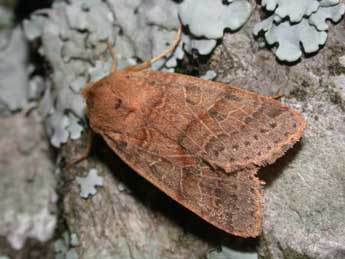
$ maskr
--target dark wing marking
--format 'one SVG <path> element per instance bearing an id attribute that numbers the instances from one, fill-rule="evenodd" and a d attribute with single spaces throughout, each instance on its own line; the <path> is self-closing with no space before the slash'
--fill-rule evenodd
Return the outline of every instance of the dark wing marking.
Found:
<path id="1" fill-rule="evenodd" d="M 232 87 L 224 84 L 207 81 L 192 77 L 181 75 L 151 71 L 144 71 L 132 75 L 146 80 L 147 84 L 151 84 L 162 91 L 161 95 L 165 96 L 164 103 L 160 103 L 159 107 L 153 107 L 147 122 L 154 124 L 176 141 L 190 153 L 198 156 L 214 167 L 218 167 L 228 172 L 270 164 L 283 155 L 286 150 L 299 140 L 305 127 L 305 123 L 301 115 L 290 108 L 271 98 Z"/>

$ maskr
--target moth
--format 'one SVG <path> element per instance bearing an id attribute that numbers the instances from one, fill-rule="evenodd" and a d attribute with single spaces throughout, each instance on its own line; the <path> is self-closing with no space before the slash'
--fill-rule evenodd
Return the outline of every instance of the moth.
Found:
<path id="1" fill-rule="evenodd" d="M 154 62 L 169 53 L 178 43 L 181 29 L 179 29 L 178 37 L 172 45 L 158 56 L 141 64 L 130 66 L 121 70 L 116 70 L 115 55 L 112 51 L 113 65 L 110 74 L 85 88 L 82 93 L 86 101 L 90 127 L 96 133 L 101 135 L 112 150 L 135 171 L 173 199 L 215 226 L 231 234 L 242 237 L 254 237 L 260 234 L 262 221 L 263 203 L 262 205 L 263 183 L 256 176 L 259 168 L 272 163 L 280 157 L 295 143 L 300 139 L 306 124 L 300 113 L 269 97 L 230 86 L 226 84 L 208 81 L 185 75 L 165 72 L 144 70 Z"/>

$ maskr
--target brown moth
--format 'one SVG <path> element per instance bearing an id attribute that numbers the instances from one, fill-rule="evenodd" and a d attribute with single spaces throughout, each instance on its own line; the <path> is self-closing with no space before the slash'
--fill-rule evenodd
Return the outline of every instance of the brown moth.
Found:
<path id="1" fill-rule="evenodd" d="M 208 222 L 229 233 L 243 237 L 254 237 L 260 234 L 262 219 L 262 182 L 255 176 L 259 168 L 272 163 L 301 138 L 306 123 L 299 113 L 271 98 L 224 84 L 204 80 L 185 75 L 155 71 L 142 71 L 155 61 L 168 53 L 177 44 L 178 38 L 171 47 L 156 58 L 142 64 L 131 66 L 117 72 L 114 63 L 112 71 L 109 75 L 86 87 L 83 92 L 87 105 L 87 113 L 91 127 L 96 133 L 100 134 L 115 153 L 138 173 L 172 198 Z"/>

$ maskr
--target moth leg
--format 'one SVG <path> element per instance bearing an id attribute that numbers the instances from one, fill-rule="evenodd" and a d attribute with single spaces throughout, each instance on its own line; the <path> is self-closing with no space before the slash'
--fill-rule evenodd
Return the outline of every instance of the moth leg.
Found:
<path id="1" fill-rule="evenodd" d="M 284 98 L 284 92 L 280 89 L 271 97 L 274 99 L 278 100 L 282 98 L 283 96 Z"/>
<path id="2" fill-rule="evenodd" d="M 107 46 L 109 52 L 110 52 L 112 59 L 111 73 L 115 72 L 117 69 L 117 64 L 116 57 L 115 48 L 113 48 L 111 43 L 108 39 Z"/>
<path id="3" fill-rule="evenodd" d="M 175 39 L 171 45 L 160 53 L 160 54 L 154 57 L 150 60 L 142 62 L 142 63 L 130 66 L 125 68 L 124 70 L 126 71 L 133 72 L 143 70 L 147 68 L 151 67 L 151 65 L 162 58 L 170 53 L 175 49 L 179 42 L 181 38 L 182 30 L 182 26 L 180 23 L 178 30 L 177 35 Z"/>
<path id="4" fill-rule="evenodd" d="M 86 141 L 86 145 L 84 150 L 83 150 L 79 156 L 67 162 L 65 166 L 64 165 L 64 169 L 68 169 L 82 161 L 86 159 L 87 159 L 90 154 L 94 135 L 92 130 L 90 128 L 87 133 Z"/>

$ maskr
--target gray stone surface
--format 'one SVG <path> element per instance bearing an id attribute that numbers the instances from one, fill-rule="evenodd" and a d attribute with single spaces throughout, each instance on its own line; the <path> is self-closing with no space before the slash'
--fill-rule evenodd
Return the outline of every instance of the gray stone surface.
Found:
<path id="1" fill-rule="evenodd" d="M 1 173 L 0 190 L 0 237 L 6 239 L 13 249 L 20 249 L 24 247 L 27 239 L 31 239 L 42 242 L 48 241 L 53 236 L 57 221 L 56 208 L 57 196 L 54 189 L 56 185 L 55 178 L 53 174 L 54 167 L 50 159 L 50 153 L 49 148 L 44 138 L 43 130 L 39 120 L 33 115 L 26 117 L 23 113 L 5 118 L 0 118 L 0 168 Z"/>

